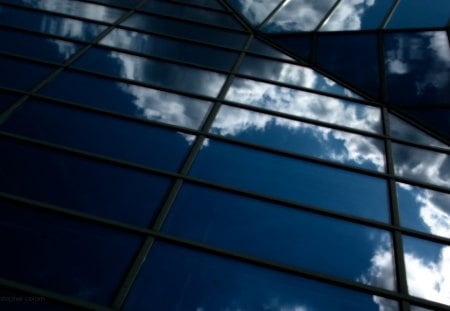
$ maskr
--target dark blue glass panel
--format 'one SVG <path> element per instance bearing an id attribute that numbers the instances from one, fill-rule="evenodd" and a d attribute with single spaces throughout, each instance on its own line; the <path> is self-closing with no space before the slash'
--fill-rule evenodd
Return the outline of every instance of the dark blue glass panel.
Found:
<path id="1" fill-rule="evenodd" d="M 450 141 L 450 109 L 437 109 L 427 109 L 425 104 L 423 109 L 408 109 L 406 110 L 402 109 L 401 111 L 417 120 L 423 124 L 428 128 L 439 134 L 443 137 L 447 137 L 447 141 Z"/>
<path id="2" fill-rule="evenodd" d="M 165 15 L 191 20 L 198 22 L 203 22 L 219 26 L 235 28 L 236 29 L 242 29 L 241 25 L 232 17 L 232 15 L 216 11 L 208 10 L 195 7 L 181 5 L 174 3 L 158 1 L 153 0 L 145 3 L 141 8 L 146 11 L 158 13 Z"/>
<path id="3" fill-rule="evenodd" d="M 28 101 L 21 106 L 5 123 L 1 125 L 0 129 L 36 139 L 42 140 L 112 157 L 148 166 L 169 170 L 178 170 L 195 136 L 129 121 L 113 118 L 99 114 L 94 114 L 81 110 L 38 101 Z"/>
<path id="4" fill-rule="evenodd" d="M 273 81 L 280 82 L 334 94 L 352 97 L 358 97 L 350 95 L 352 92 L 333 81 L 310 68 L 274 60 L 271 60 L 253 56 L 246 56 L 240 66 L 239 73 L 240 73 Z"/>
<path id="5" fill-rule="evenodd" d="M 253 39 L 248 49 L 248 51 L 271 57 L 273 57 L 287 60 L 291 60 L 293 59 L 282 52 L 278 50 L 266 43 L 257 39 Z"/>
<path id="6" fill-rule="evenodd" d="M 450 261 L 450 246 L 423 240 L 407 236 L 403 236 L 404 256 L 407 278 L 408 290 L 411 295 L 447 305 L 450 305 L 450 298 L 448 294 L 450 289 L 449 281 Z"/>
<path id="7" fill-rule="evenodd" d="M 309 34 L 286 34 L 278 35 L 279 34 L 270 36 L 271 40 L 272 40 L 296 55 L 303 59 L 308 60 L 310 57 L 312 41 L 312 36 Z"/>
<path id="8" fill-rule="evenodd" d="M 43 296 L 22 292 L 16 291 L 9 289 L 0 288 L 0 307 L 2 310 L 15 311 L 21 311 L 25 310 L 36 311 L 75 311 L 80 309 L 78 308 L 55 302 Z"/>
<path id="9" fill-rule="evenodd" d="M 212 126 L 211 132 L 217 134 L 234 138 L 239 140 L 262 145 L 300 154 L 304 154 L 310 156 L 377 171 L 385 171 L 384 149 L 382 141 L 364 136 L 287 119 L 227 106 L 222 106 Z"/>
<path id="10" fill-rule="evenodd" d="M 264 32 L 273 33 L 291 32 L 300 31 L 310 31 L 314 30 L 332 7 L 337 0 L 317 0 L 313 1 L 307 0 L 288 0 L 284 6 L 276 13 L 262 29 Z"/>
<path id="11" fill-rule="evenodd" d="M 397 183 L 397 192 L 401 222 L 402 226 L 448 238 L 450 238 L 450 194 L 439 192 L 402 183 Z"/>
<path id="12" fill-rule="evenodd" d="M 206 27 L 203 25 L 197 25 L 169 19 L 167 18 L 135 13 L 122 24 L 122 25 L 146 31 L 151 31 L 171 35 L 178 36 L 182 38 L 195 40 L 212 44 L 216 44 L 222 46 L 238 48 L 242 48 L 246 40 L 247 35 L 241 33 L 219 29 L 212 27 Z"/>
<path id="13" fill-rule="evenodd" d="M 228 3 L 236 9 L 240 13 L 244 16 L 251 25 L 257 26 L 263 22 L 267 17 L 277 6 L 282 0 L 261 0 L 257 1 L 253 0 L 228 0 Z"/>
<path id="14" fill-rule="evenodd" d="M 379 77 L 377 43 L 377 39 L 375 34 L 360 34 L 353 33 L 349 34 L 322 34 L 318 36 L 317 51 L 317 63 L 334 75 L 368 93 L 372 96 L 379 97 Z"/>
<path id="15" fill-rule="evenodd" d="M 448 154 L 440 153 L 399 144 L 393 144 L 392 147 L 394 162 L 395 173 L 399 176 L 410 178 L 415 180 L 449 188 L 450 188 L 450 157 Z"/>
<path id="16" fill-rule="evenodd" d="M 226 99 L 248 105 L 263 108 L 268 110 L 286 113 L 297 116 L 352 128 L 360 129 L 371 132 L 381 133 L 381 118 L 379 109 L 371 106 L 368 106 L 345 100 L 292 89 L 271 84 L 245 79 L 235 78 L 232 84 L 226 95 Z"/>
<path id="17" fill-rule="evenodd" d="M 5 74 L 0 74 L 0 86 L 8 87 L 27 90 L 30 89 L 50 74 L 54 69 L 48 66 L 25 61 L 26 60 L 21 60 L 4 56 L 0 56 L 0 67 Z"/>
<path id="18" fill-rule="evenodd" d="M 385 275 L 384 279 L 378 279 L 379 266 L 375 259 L 379 252 L 385 252 L 390 259 L 392 251 L 391 239 L 388 233 L 377 229 L 312 214 L 298 210 L 219 191 L 187 184 L 180 192 L 163 229 L 167 233 L 238 252 L 271 260 L 346 279 L 394 290 L 394 273 Z M 384 267 L 394 272 L 392 259 Z M 261 236 L 270 236 L 270 241 L 261 238 Z"/>
<path id="19" fill-rule="evenodd" d="M 25 6 L 69 15 L 89 19 L 96 21 L 113 22 L 117 20 L 120 16 L 124 14 L 124 11 L 117 9 L 100 5 L 80 1 L 62 0 L 38 0 L 40 1 L 32 0 L 2 0 L 3 3 L 21 4 Z"/>
<path id="20" fill-rule="evenodd" d="M 2 140 L 0 146 L 2 150 L 9 150 L 0 154 L 2 178 L 0 180 L 0 191 L 95 215 L 141 226 L 148 226 L 154 214 L 164 198 L 171 183 L 169 179 L 147 173 L 134 171 L 87 159 L 14 142 L 7 140 Z"/>
<path id="21" fill-rule="evenodd" d="M 81 21 L 69 18 L 65 18 L 53 15 L 40 13 L 31 11 L 21 10 L 6 6 L 0 5 L 0 25 L 7 25 L 55 35 L 88 41 L 92 40 L 104 30 L 106 29 L 106 26 Z"/>
<path id="22" fill-rule="evenodd" d="M 376 29 L 381 27 L 384 18 L 387 14 L 394 1 L 393 0 L 371 1 L 342 0 L 332 14 L 327 20 L 324 25 L 320 30 L 325 31 L 361 30 Z"/>
<path id="23" fill-rule="evenodd" d="M 224 9 L 218 0 L 177 0 L 177 2 L 187 3 L 190 4 L 194 4 L 211 8 L 215 9 L 224 10 Z"/>
<path id="24" fill-rule="evenodd" d="M 220 142 L 208 140 L 204 145 L 193 166 L 190 173 L 193 176 L 238 188 L 281 198 L 326 209 L 385 222 L 389 220 L 388 213 L 388 198 L 386 181 L 381 179 L 290 158 Z"/>
<path id="25" fill-rule="evenodd" d="M 137 237 L 107 228 L 85 223 L 54 214 L 47 213 L 36 208 L 24 208 L 12 203 L 1 202 L 2 216 L 0 220 L 0 240 L 3 247 L 8 250 L 0 256 L 0 273 L 2 277 L 78 298 L 104 304 L 108 304 L 113 297 L 132 260 L 140 244 L 141 239 Z"/>
<path id="26" fill-rule="evenodd" d="M 0 113 L 1 113 L 10 107 L 13 103 L 17 101 L 19 97 L 18 96 L 7 93 L 0 92 Z"/>
<path id="27" fill-rule="evenodd" d="M 133 7 L 137 5 L 140 1 L 141 0 L 94 0 L 97 2 L 112 5 L 116 5 L 126 7 Z"/>
<path id="28" fill-rule="evenodd" d="M 300 310 L 379 310 L 380 306 L 394 305 L 391 310 L 395 311 L 396 302 L 382 298 L 360 293 L 276 271 L 262 268 L 252 265 L 161 243 L 156 243 L 146 260 L 125 304 L 124 310 L 148 310 L 149 305 L 156 310 Z"/>
<path id="29" fill-rule="evenodd" d="M 442 31 L 438 32 L 406 33 L 395 33 L 385 34 L 385 59 L 388 100 L 396 104 L 415 104 L 440 103 L 448 105 L 450 101 L 450 50 L 446 33 Z"/>
<path id="30" fill-rule="evenodd" d="M 103 39 L 100 43 L 108 46 L 121 48 L 151 55 L 159 56 L 187 62 L 195 64 L 202 65 L 225 70 L 230 70 L 237 59 L 238 53 L 218 49 L 198 44 L 175 40 L 153 35 L 148 35 L 136 32 L 128 31 L 120 29 L 115 29 Z"/>
<path id="31" fill-rule="evenodd" d="M 0 29 L 0 39 L 2 43 L 0 46 L 0 51 L 22 55 L 48 61 L 58 62 L 62 63 L 70 57 L 80 49 L 81 45 L 71 42 L 34 35 L 12 30 L 4 30 Z"/>
<path id="32" fill-rule="evenodd" d="M 88 52 L 75 62 L 74 66 L 80 68 L 141 82 L 143 82 L 197 94 L 205 95 L 214 97 L 218 95 L 225 81 L 226 76 L 218 73 L 165 62 L 113 51 L 97 48 L 91 48 Z"/>
<path id="33" fill-rule="evenodd" d="M 70 72 L 63 72 L 40 90 L 43 94 L 62 99 L 72 101 L 106 110 L 125 114 L 137 117 L 190 128 L 199 128 L 210 108 L 212 103 L 187 97 L 130 84 L 115 82 L 110 80 L 102 79 L 88 75 L 76 73 Z"/>
<path id="34" fill-rule="evenodd" d="M 431 3 L 421 0 L 407 0 L 409 1 L 401 0 L 388 24 L 388 28 L 413 28 L 436 27 L 446 27 L 450 18 L 450 2 L 447 0 L 435 0 Z"/>

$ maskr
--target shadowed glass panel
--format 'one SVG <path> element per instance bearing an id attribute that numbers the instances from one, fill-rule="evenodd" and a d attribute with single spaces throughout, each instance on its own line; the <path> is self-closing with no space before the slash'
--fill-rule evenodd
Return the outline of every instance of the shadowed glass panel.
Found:
<path id="1" fill-rule="evenodd" d="M 306 60 L 309 60 L 311 56 L 312 36 L 310 33 L 298 33 L 294 34 L 280 34 L 270 35 L 271 40 L 283 47 L 287 49 L 296 56 Z"/>
<path id="2" fill-rule="evenodd" d="M 211 8 L 215 9 L 224 10 L 224 9 L 218 0 L 177 0 L 177 2 L 187 3 L 190 4 L 194 4 Z"/>
<path id="3" fill-rule="evenodd" d="M 169 170 L 178 170 L 195 136 L 166 129 L 106 116 L 101 114 L 95 114 L 78 109 L 33 100 L 25 103 L 15 111 L 13 115 L 1 125 L 0 129 L 36 139 L 42 140 L 112 157 L 139 164 Z"/>
<path id="4" fill-rule="evenodd" d="M 267 83 L 259 82 L 247 79 L 235 78 L 231 86 L 226 95 L 226 99 L 248 105 L 263 108 L 268 110 L 286 113 L 296 116 L 303 117 L 328 123 L 377 133 L 381 133 L 381 118 L 379 109 L 371 106 L 368 106 L 345 100 L 292 89 L 287 87 L 282 87 Z"/>
<path id="5" fill-rule="evenodd" d="M 411 295 L 429 300 L 446 305 L 450 305 L 450 298 L 448 294 L 450 291 L 450 246 L 423 240 L 407 236 L 403 236 L 404 256 L 407 278 L 408 290 Z"/>
<path id="6" fill-rule="evenodd" d="M 228 3 L 236 10 L 246 18 L 249 23 L 253 26 L 257 26 L 263 22 L 267 17 L 277 6 L 282 0 L 228 0 Z"/>
<path id="7" fill-rule="evenodd" d="M 302 31 L 310 31 L 314 30 L 332 7 L 337 0 L 317 0 L 313 1 L 307 0 L 289 0 L 283 6 L 269 21 L 262 29 L 262 31 L 272 33 Z"/>
<path id="8" fill-rule="evenodd" d="M 62 99 L 67 100 L 94 107 L 137 117 L 190 128 L 199 128 L 203 121 L 211 106 L 210 102 L 195 99 L 149 88 L 99 78 L 89 75 L 67 71 L 60 74 L 54 79 L 44 86 L 40 91 L 43 94 Z"/>
<path id="9" fill-rule="evenodd" d="M 420 108 L 416 109 L 401 109 L 402 113 L 408 115 L 424 124 L 427 128 L 431 129 L 443 137 L 447 137 L 447 141 L 450 141 L 450 109 L 444 107 L 436 108 L 427 108 L 425 105 Z"/>
<path id="10" fill-rule="evenodd" d="M 55 68 L 45 65 L 38 64 L 15 58 L 12 58 L 4 56 L 0 56 L 0 66 L 5 74 L 0 74 L 0 86 L 9 87 L 18 89 L 29 90 L 39 82 L 49 75 Z"/>
<path id="11" fill-rule="evenodd" d="M 0 272 L 2 277 L 77 298 L 103 304 L 109 304 L 122 280 L 141 242 L 139 237 L 86 222 L 82 222 L 53 213 L 48 213 L 38 208 L 24 208 L 19 205 L 2 200 L 0 203 L 2 214 L 0 221 L 0 240 L 3 247 L 8 250 L 0 255 Z M 21 305 L 27 307 L 31 305 Z"/>
<path id="12" fill-rule="evenodd" d="M 187 92 L 215 97 L 219 92 L 226 79 L 225 75 L 210 71 L 175 64 L 132 55 L 124 53 L 111 51 L 105 49 L 95 48 L 91 48 L 88 52 L 75 62 L 74 66 L 88 70 L 137 81 L 170 88 Z"/>
<path id="13" fill-rule="evenodd" d="M 192 176 L 258 193 L 330 210 L 381 221 L 389 221 L 388 210 L 387 186 L 385 180 L 291 158 L 211 140 L 207 140 L 192 167 L 190 172 Z"/>
<path id="14" fill-rule="evenodd" d="M 60 206 L 66 208 L 141 226 L 148 226 L 153 215 L 161 203 L 171 183 L 169 179 L 143 172 L 139 172 L 88 159 L 54 151 L 35 146 L 2 139 L 0 146 L 2 150 L 9 150 L 0 154 L 1 166 L 0 191 L 27 198 Z"/>
<path id="15" fill-rule="evenodd" d="M 410 178 L 419 181 L 449 188 L 450 186 L 450 158 L 448 154 L 435 152 L 407 146 L 399 144 L 392 144 L 393 152 L 395 173 L 400 176 Z"/>
<path id="16" fill-rule="evenodd" d="M 7 93 L 3 93 L 1 90 L 0 93 L 0 113 L 1 113 L 9 108 L 12 104 L 18 100 L 19 96 L 14 95 Z"/>
<path id="17" fill-rule="evenodd" d="M 384 171 L 385 167 L 383 143 L 379 140 L 355 134 L 287 119 L 227 106 L 222 106 L 212 126 L 211 132 L 217 134 L 248 142 L 254 143 L 287 151 L 319 158 L 373 170 Z"/>
<path id="18" fill-rule="evenodd" d="M 78 307 L 74 307 L 58 302 L 51 301 L 49 298 L 39 295 L 23 292 L 17 291 L 12 289 L 0 288 L 0 307 L 5 310 L 12 311 L 21 311 L 25 310 L 40 311 L 77 311 L 80 309 Z"/>
<path id="19" fill-rule="evenodd" d="M 133 7 L 141 1 L 139 0 L 95 0 L 96 2 L 103 3 L 111 5 L 115 5 L 127 7 Z"/>
<path id="20" fill-rule="evenodd" d="M 261 41 L 257 39 L 253 39 L 248 49 L 248 51 L 271 57 L 279 58 L 281 59 L 292 60 L 292 58 L 262 41 Z"/>
<path id="21" fill-rule="evenodd" d="M 198 44 L 175 40 L 154 35 L 148 35 L 136 32 L 128 31 L 120 29 L 115 29 L 99 42 L 106 46 L 121 48 L 141 53 L 169 58 L 205 66 L 226 70 L 230 70 L 237 58 L 237 53 L 218 49 Z"/>
<path id="22" fill-rule="evenodd" d="M 401 225 L 424 232 L 429 233 L 447 238 L 450 238 L 450 194 L 435 191 L 428 189 L 417 187 L 402 183 L 397 183 L 397 191 L 399 206 Z"/>
<path id="23" fill-rule="evenodd" d="M 379 310 L 380 306 L 393 306 L 388 310 L 398 311 L 396 302 L 383 298 L 352 291 L 273 270 L 263 268 L 245 263 L 169 245 L 157 242 L 149 254 L 124 306 L 124 310 L 148 310 L 149 304 L 156 310 L 312 310 L 333 310 L 338 306 L 343 310 Z"/>
<path id="24" fill-rule="evenodd" d="M 444 27 L 447 25 L 450 18 L 450 2 L 447 0 L 434 0 L 431 2 L 420 0 L 407 0 L 409 1 L 402 0 L 397 7 L 386 28 L 413 28 Z"/>
<path id="25" fill-rule="evenodd" d="M 78 20 L 69 18 L 65 18 L 53 15 L 40 13 L 31 11 L 22 10 L 6 6 L 0 5 L 0 25 L 14 26 L 25 29 L 36 31 L 43 33 L 56 35 L 86 41 L 92 40 L 104 30 L 106 29 L 106 26 L 85 22 Z"/>
<path id="26" fill-rule="evenodd" d="M 391 239 L 388 233 L 377 229 L 317 215 L 270 203 L 228 193 L 187 184 L 182 189 L 177 198 L 163 229 L 167 233 L 228 249 L 242 253 L 263 258 L 354 281 L 394 290 L 394 281 Z M 391 272 L 382 279 L 377 276 L 382 267 L 377 257 L 379 252 L 386 252 L 388 263 L 382 268 L 387 268 Z M 273 243 L 261 238 L 268 235 Z"/>

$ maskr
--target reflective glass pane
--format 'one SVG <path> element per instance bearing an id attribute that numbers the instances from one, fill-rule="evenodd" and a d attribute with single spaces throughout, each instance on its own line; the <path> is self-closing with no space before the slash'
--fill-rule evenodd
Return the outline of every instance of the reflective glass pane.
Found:
<path id="1" fill-rule="evenodd" d="M 190 174 L 200 178 L 263 194 L 335 211 L 381 221 L 388 221 L 388 209 L 387 186 L 385 180 L 295 159 L 215 141 L 207 140 L 193 165 Z"/>
<path id="2" fill-rule="evenodd" d="M 167 18 L 135 13 L 122 24 L 122 25 L 146 31 L 151 31 L 171 35 L 178 36 L 186 39 L 190 39 L 217 45 L 238 48 L 242 48 L 246 40 L 247 35 L 237 32 L 229 31 L 211 27 L 206 27 L 203 25 L 197 25 L 169 19 Z"/>
<path id="3" fill-rule="evenodd" d="M 278 86 L 251 80 L 237 78 L 233 80 L 232 84 L 226 95 L 227 100 L 233 101 L 274 111 L 282 112 L 298 116 L 329 123 L 379 133 L 381 132 L 381 123 L 380 110 L 377 108 L 339 99 Z"/>
<path id="4" fill-rule="evenodd" d="M 99 42 L 102 44 L 113 47 L 117 47 L 151 55 L 159 56 L 211 67 L 226 70 L 230 70 L 237 59 L 238 54 L 233 52 L 218 49 L 198 44 L 175 40 L 154 35 L 148 35 L 136 32 L 128 31 L 120 29 L 115 29 Z"/>
<path id="5" fill-rule="evenodd" d="M 48 66 L 34 63 L 23 60 L 8 57 L 4 56 L 0 56 L 0 67 L 5 74 L 0 74 L 0 86 L 8 87 L 27 90 L 30 89 L 50 74 L 54 69 Z"/>
<path id="6" fill-rule="evenodd" d="M 336 305 L 341 310 L 378 310 L 382 306 L 386 307 L 393 305 L 389 310 L 397 311 L 396 302 L 382 298 L 360 293 L 276 271 L 262 268 L 253 265 L 169 245 L 158 242 L 150 252 L 124 306 L 124 310 L 148 310 L 148 305 L 157 310 L 299 310 L 336 310 Z"/>
<path id="7" fill-rule="evenodd" d="M 161 203 L 171 183 L 169 179 L 108 164 L 36 147 L 7 140 L 2 140 L 0 144 L 1 150 L 9 150 L 0 154 L 2 178 L 0 180 L 0 191 L 95 215 L 141 226 L 148 226 L 155 212 Z"/>
<path id="8" fill-rule="evenodd" d="M 0 29 L 0 40 L 2 43 L 0 46 L 0 51 L 22 55 L 48 61 L 58 62 L 62 63 L 79 50 L 81 45 L 71 42 L 29 34 L 22 32 L 11 30 L 4 30 Z"/>
<path id="9" fill-rule="evenodd" d="M 404 256 L 407 276 L 408 290 L 411 295 L 447 305 L 450 305 L 450 297 L 448 294 L 450 290 L 450 246 L 422 240 L 407 236 L 403 236 Z"/>
<path id="10" fill-rule="evenodd" d="M 288 0 L 286 4 L 270 19 L 267 25 L 262 28 L 263 31 L 271 33 L 280 32 L 309 31 L 314 30 L 332 7 L 337 0 L 318 0 L 314 1 L 306 0 Z"/>
<path id="11" fill-rule="evenodd" d="M 102 109 L 142 118 L 195 129 L 200 127 L 211 106 L 211 102 L 208 102 L 144 87 L 102 79 L 88 75 L 71 72 L 60 73 L 57 78 L 51 81 L 39 91 L 43 94 L 62 99 L 72 101 Z"/>
<path id="12" fill-rule="evenodd" d="M 444 107 L 436 108 L 427 108 L 427 105 L 424 105 L 423 108 L 413 109 L 401 109 L 402 113 L 406 114 L 419 121 L 433 131 L 443 137 L 450 137 L 450 109 Z"/>
<path id="13" fill-rule="evenodd" d="M 54 35 L 87 41 L 92 40 L 104 30 L 106 29 L 106 26 L 85 22 L 78 20 L 30 11 L 21 10 L 6 6 L 0 5 L 0 25 L 8 25 Z"/>
<path id="14" fill-rule="evenodd" d="M 320 216 L 270 203 L 188 184 L 183 187 L 164 226 L 165 232 L 219 247 L 303 268 L 310 270 L 389 289 L 394 289 L 394 281 L 391 240 L 388 233 L 377 229 Z M 270 241 L 259 238 L 263 236 L 270 236 Z M 386 258 L 386 262 L 382 264 L 378 257 Z M 379 273 L 385 270 L 384 275 L 380 278 Z"/>
<path id="15" fill-rule="evenodd" d="M 216 9 L 223 10 L 225 10 L 224 9 L 218 0 L 177 0 L 177 2 L 179 2 L 191 4 L 196 4 L 198 5 Z"/>
<path id="16" fill-rule="evenodd" d="M 306 60 L 310 59 L 311 48 L 312 44 L 312 35 L 309 33 L 296 33 L 294 34 L 280 34 L 270 35 L 271 40 L 277 43 L 281 46 L 285 48 L 296 55 L 296 56 Z"/>
<path id="17" fill-rule="evenodd" d="M 450 101 L 450 50 L 446 33 L 442 31 L 435 32 L 407 33 L 395 33 L 385 34 L 385 61 L 388 99 L 397 104 L 418 104 L 437 103 L 448 104 Z"/>
<path id="18" fill-rule="evenodd" d="M 449 147 L 436 139 L 428 135 L 424 132 L 420 130 L 412 125 L 389 113 L 389 117 L 391 136 L 393 137 L 429 146 L 434 146 L 448 149 Z"/>
<path id="19" fill-rule="evenodd" d="M 225 27 L 229 27 L 239 29 L 243 29 L 238 22 L 232 16 L 232 15 L 216 11 L 208 10 L 195 7 L 179 5 L 175 3 L 166 2 L 158 1 L 151 1 L 145 3 L 141 8 L 148 11 L 181 18 L 191 20 L 198 22 L 203 22 L 211 24 Z"/>
<path id="20" fill-rule="evenodd" d="M 111 5 L 115 5 L 127 7 L 133 7 L 141 1 L 139 0 L 95 0 L 96 2 L 103 3 Z"/>
<path id="21" fill-rule="evenodd" d="M 432 183 L 430 184 L 446 187 L 450 187 L 450 158 L 447 154 L 430 151 L 398 144 L 393 144 L 393 155 L 394 159 L 395 173 L 400 176 L 410 178 L 421 182 Z"/>
<path id="22" fill-rule="evenodd" d="M 381 0 L 376 1 L 368 0 L 341 0 L 341 1 L 335 10 L 320 30 L 323 31 L 340 31 L 347 30 L 376 29 L 382 26 L 383 20 L 394 1 L 392 0 Z"/>
<path id="23" fill-rule="evenodd" d="M 115 22 L 120 16 L 124 14 L 124 11 L 117 9 L 100 5 L 80 1 L 62 0 L 2 0 L 3 3 L 21 4 L 26 6 L 69 15 L 77 17 L 81 17 L 94 20 L 94 21 Z"/>
<path id="24" fill-rule="evenodd" d="M 384 171 L 385 166 L 383 142 L 375 139 L 346 132 L 287 119 L 227 106 L 222 106 L 212 126 L 211 132 L 217 134 L 248 142 L 306 155 L 350 165 L 380 171 Z"/>
<path id="25" fill-rule="evenodd" d="M 60 302 L 56 302 L 52 301 L 46 297 L 39 295 L 23 292 L 12 290 L 13 289 L 0 288 L 0 307 L 5 310 L 12 311 L 32 310 L 33 311 L 76 311 L 80 309 L 78 308 L 67 305 Z"/>
<path id="26" fill-rule="evenodd" d="M 0 203 L 2 214 L 0 221 L 0 240 L 3 247 L 8 250 L 2 253 L 0 257 L 0 272 L 2 277 L 59 293 L 102 304 L 109 304 L 122 280 L 142 240 L 135 236 L 85 222 L 81 222 L 53 213 L 47 213 L 36 208 L 24 208 L 19 205 L 4 201 Z"/>
<path id="27" fill-rule="evenodd" d="M 0 127 L 0 129 L 37 139 L 42 140 L 112 157 L 148 166 L 171 170 L 178 170 L 195 136 L 129 121 L 113 118 L 99 114 L 94 114 L 81 110 L 33 100 L 25 103 L 4 123 Z"/>
<path id="28" fill-rule="evenodd" d="M 282 0 L 228 0 L 229 3 L 240 13 L 244 16 L 251 25 L 256 26 L 263 22 L 266 18 L 277 6 Z"/>
<path id="29" fill-rule="evenodd" d="M 410 308 L 411 311 L 433 311 L 433 310 L 417 306 L 411 305 Z"/>
<path id="30" fill-rule="evenodd" d="M 10 107 L 14 102 L 18 100 L 19 96 L 13 95 L 8 93 L 4 93 L 0 91 L 0 113 L 1 113 Z"/>
<path id="31" fill-rule="evenodd" d="M 447 0 L 433 0 L 432 5 L 429 2 L 421 0 L 407 0 L 409 1 L 401 0 L 388 24 L 388 28 L 410 28 L 433 27 L 445 27 L 448 23 L 450 16 L 450 2 Z"/>
<path id="32" fill-rule="evenodd" d="M 249 51 L 263 55 L 282 59 L 291 60 L 293 59 L 280 51 L 274 48 L 268 44 L 264 42 L 257 39 L 253 39 L 248 49 L 248 51 Z"/>
<path id="33" fill-rule="evenodd" d="M 349 33 L 339 34 L 323 33 L 318 36 L 317 49 L 317 63 L 323 68 L 351 85 L 360 89 L 375 97 L 379 97 L 379 73 L 378 58 L 379 60 L 377 38 L 375 34 L 371 33 Z"/>
<path id="34" fill-rule="evenodd" d="M 341 86 L 334 81 L 309 68 L 297 65 L 251 56 L 248 56 L 244 58 L 239 69 L 239 72 L 247 75 L 285 83 L 339 95 L 354 97 L 358 97 L 357 95 L 353 95 L 351 91 Z"/>
<path id="35" fill-rule="evenodd" d="M 401 224 L 404 226 L 417 230 L 448 238 L 450 238 L 450 194 L 439 192 L 402 183 L 397 183 L 397 191 Z"/>
<path id="36" fill-rule="evenodd" d="M 137 81 L 175 89 L 192 93 L 216 97 L 219 92 L 226 79 L 225 75 L 214 72 L 189 67 L 170 63 L 103 49 L 97 48 L 92 48 L 74 63 L 75 67 Z"/>

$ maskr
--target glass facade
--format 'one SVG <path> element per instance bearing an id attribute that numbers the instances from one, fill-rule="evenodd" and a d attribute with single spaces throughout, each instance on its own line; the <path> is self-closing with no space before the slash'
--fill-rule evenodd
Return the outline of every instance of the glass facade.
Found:
<path id="1" fill-rule="evenodd" d="M 4 249 L 0 258 L 0 309 L 5 310 L 298 310 L 377 310 L 381 311 L 450 310 L 450 160 L 449 129 L 450 89 L 449 6 L 446 0 L 425 5 L 420 0 L 288 0 L 270 1 L 236 0 L 0 0 L 0 149 L 0 239 Z"/>

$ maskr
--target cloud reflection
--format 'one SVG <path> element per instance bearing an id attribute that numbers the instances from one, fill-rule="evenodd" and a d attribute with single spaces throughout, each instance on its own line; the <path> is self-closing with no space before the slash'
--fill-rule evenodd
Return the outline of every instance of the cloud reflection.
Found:
<path id="1" fill-rule="evenodd" d="M 227 0 L 231 5 L 243 15 L 244 15 L 249 22 L 254 26 L 258 25 L 268 16 L 281 0 L 276 1 L 272 0 Z"/>
<path id="2" fill-rule="evenodd" d="M 339 5 L 326 23 L 321 30 L 333 31 L 346 30 L 360 30 L 362 25 L 362 17 L 366 12 L 369 9 L 374 5 L 376 0 L 343 0 Z"/>

